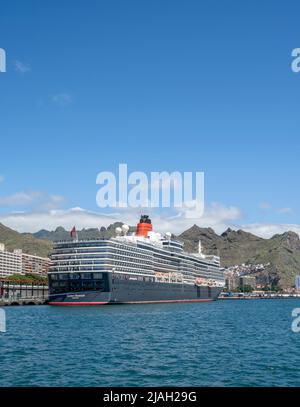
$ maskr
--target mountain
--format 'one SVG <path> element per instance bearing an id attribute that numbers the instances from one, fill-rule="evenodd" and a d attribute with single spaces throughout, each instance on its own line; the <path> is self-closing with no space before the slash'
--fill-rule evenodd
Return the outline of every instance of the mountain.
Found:
<path id="1" fill-rule="evenodd" d="M 115 227 L 120 227 L 124 224 L 121 222 L 116 222 L 105 228 L 103 225 L 100 229 L 94 228 L 83 229 L 77 231 L 78 237 L 79 240 L 86 239 L 109 238 L 115 235 Z M 32 236 L 39 239 L 51 241 L 53 242 L 61 240 L 66 240 L 70 239 L 70 231 L 66 231 L 63 227 L 59 226 L 53 231 L 48 231 L 44 229 L 32 234 Z M 136 228 L 134 227 L 130 227 L 129 232 L 134 232 Z"/>
<path id="2" fill-rule="evenodd" d="M 177 237 L 184 242 L 185 251 L 194 252 L 198 250 L 198 243 L 200 239 L 201 241 L 204 253 L 209 254 L 221 255 L 222 265 L 225 267 L 248 262 L 249 257 L 258 254 L 263 243 L 264 239 L 258 237 L 250 233 L 245 232 L 241 230 L 235 231 L 229 228 L 220 236 L 215 233 L 213 229 L 209 228 L 201 228 L 195 225 Z"/>
<path id="3" fill-rule="evenodd" d="M 62 226 L 58 227 L 53 231 L 48 231 L 44 229 L 41 230 L 33 234 L 34 237 L 39 239 L 52 241 L 53 242 L 55 241 L 66 240 L 70 239 L 70 231 L 66 231 Z M 85 239 L 100 238 L 101 236 L 99 229 L 95 228 L 91 228 L 93 229 L 83 229 L 80 231 L 78 231 L 78 235 L 79 239 Z"/>
<path id="4" fill-rule="evenodd" d="M 0 223 L 0 243 L 4 243 L 6 248 L 10 251 L 17 249 L 22 249 L 24 253 L 45 257 L 47 257 L 52 249 L 52 243 L 45 240 L 41 240 L 36 238 L 30 234 L 22 234 L 15 231 L 7 227 Z"/>
<path id="5" fill-rule="evenodd" d="M 200 239 L 205 253 L 210 254 L 217 254 L 221 244 L 222 240 L 220 236 L 215 233 L 213 229 L 209 228 L 202 228 L 196 225 L 194 225 L 189 229 L 184 232 L 177 237 L 184 243 L 184 249 L 188 252 L 194 252 L 198 251 L 198 244 Z"/>
<path id="6" fill-rule="evenodd" d="M 264 244 L 258 253 L 250 259 L 250 263 L 266 263 L 270 262 L 270 266 L 268 271 L 271 279 L 275 285 L 279 285 L 283 287 L 294 286 L 295 276 L 300 274 L 300 240 L 298 234 L 291 232 L 287 232 L 281 235 L 276 235 L 264 242 Z M 261 277 L 266 279 L 265 272 Z"/>
<path id="7" fill-rule="evenodd" d="M 264 239 L 242 230 L 235 231 L 229 228 L 220 236 L 215 233 L 211 228 L 201 228 L 195 225 L 177 237 L 185 243 L 185 250 L 192 252 L 197 251 L 199 239 L 201 240 L 204 254 L 219 254 L 221 258 L 221 262 L 222 266 L 227 267 L 235 265 L 248 264 L 269 264 L 266 270 L 257 276 L 259 281 L 267 284 L 270 280 L 274 285 L 278 285 L 282 287 L 289 287 L 294 285 L 295 276 L 300 274 L 300 240 L 298 235 L 293 232 L 287 232 L 281 235 L 276 235 L 269 239 Z"/>

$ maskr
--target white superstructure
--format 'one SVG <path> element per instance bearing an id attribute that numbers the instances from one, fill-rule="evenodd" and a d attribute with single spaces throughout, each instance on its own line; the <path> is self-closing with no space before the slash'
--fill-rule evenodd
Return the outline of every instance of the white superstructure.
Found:
<path id="1" fill-rule="evenodd" d="M 201 245 L 199 245 L 199 253 L 191 254 L 183 251 L 183 244 L 171 238 L 171 234 L 162 235 L 148 230 L 147 235 L 139 233 L 128 235 L 128 227 L 124 225 L 116 230 L 116 237 L 108 239 L 99 239 L 79 241 L 75 240 L 67 242 L 57 242 L 51 257 L 52 263 L 49 272 L 54 273 L 111 272 L 117 274 L 124 274 L 136 279 L 144 279 L 144 281 L 166 282 L 192 284 L 208 286 L 224 286 L 224 280 L 223 273 L 220 269 L 220 259 L 216 256 L 207 256 L 201 253 Z"/>

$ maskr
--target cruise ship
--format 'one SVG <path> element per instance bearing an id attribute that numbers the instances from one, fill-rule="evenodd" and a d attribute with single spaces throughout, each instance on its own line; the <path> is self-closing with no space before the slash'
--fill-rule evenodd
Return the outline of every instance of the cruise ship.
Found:
<path id="1" fill-rule="evenodd" d="M 52 262 L 49 272 L 49 305 L 89 305 L 151 303 L 168 302 L 196 302 L 216 300 L 224 286 L 224 277 L 220 265 L 219 256 L 203 255 L 200 241 L 198 253 L 188 253 L 183 250 L 183 244 L 172 238 L 171 233 L 162 234 L 154 232 L 150 218 L 146 215 L 142 215 L 135 233 L 128 233 L 129 227 L 125 225 L 116 228 L 114 237 L 107 239 L 78 240 L 75 228 L 71 231 L 71 239 L 67 241 L 56 242 L 51 257 Z"/>

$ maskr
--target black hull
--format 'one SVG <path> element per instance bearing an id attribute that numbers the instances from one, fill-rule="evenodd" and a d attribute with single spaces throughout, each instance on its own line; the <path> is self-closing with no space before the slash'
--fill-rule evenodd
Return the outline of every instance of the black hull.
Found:
<path id="1" fill-rule="evenodd" d="M 114 281 L 110 281 L 109 287 L 109 291 L 105 292 L 93 291 L 86 291 L 51 294 L 49 297 L 49 305 L 94 305 L 117 304 L 151 303 L 168 302 L 191 302 L 212 301 L 217 299 L 221 291 L 220 287 L 197 286 L 188 284 L 168 283 L 123 279 L 114 279 Z"/>

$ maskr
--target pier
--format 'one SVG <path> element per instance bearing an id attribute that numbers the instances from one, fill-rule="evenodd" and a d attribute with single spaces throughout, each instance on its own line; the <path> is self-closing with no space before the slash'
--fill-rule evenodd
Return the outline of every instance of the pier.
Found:
<path id="1" fill-rule="evenodd" d="M 48 302 L 48 286 L 45 282 L 39 281 L 12 281 L 5 279 L 0 280 L 0 306 L 15 305 L 42 305 Z"/>
<path id="2" fill-rule="evenodd" d="M 265 293 L 263 294 L 243 294 L 243 293 L 232 295 L 221 293 L 221 294 L 218 299 L 219 300 L 252 300 L 263 299 L 261 300 L 270 299 L 300 299 L 300 294 L 280 294 L 282 293 L 274 294 Z"/>

